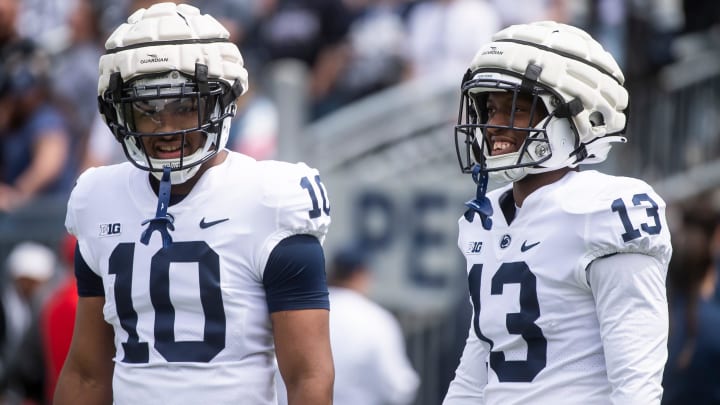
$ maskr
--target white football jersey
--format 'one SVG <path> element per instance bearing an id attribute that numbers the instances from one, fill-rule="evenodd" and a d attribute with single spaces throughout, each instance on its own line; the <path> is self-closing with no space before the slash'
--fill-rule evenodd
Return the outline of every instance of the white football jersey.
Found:
<path id="1" fill-rule="evenodd" d="M 274 346 L 263 281 L 263 272 L 270 253 L 279 241 L 294 234 L 314 234 L 322 243 L 330 222 L 327 194 L 316 170 L 305 165 L 271 161 L 258 161 L 230 151 L 225 162 L 206 171 L 189 194 L 180 202 L 169 207 L 168 212 L 174 219 L 173 244 L 163 250 L 160 233 L 153 233 L 148 246 L 139 242 L 145 227 L 141 222 L 155 216 L 158 198 L 150 186 L 147 173 L 127 163 L 87 170 L 79 179 L 69 201 L 66 228 L 78 238 L 81 254 L 92 271 L 102 278 L 105 296 L 104 317 L 114 328 L 116 349 L 113 383 L 115 404 L 177 404 L 179 399 L 188 404 L 274 404 Z"/>
<path id="2" fill-rule="evenodd" d="M 466 349 L 460 366 L 482 376 L 484 387 L 472 387 L 484 392 L 485 404 L 608 404 L 611 388 L 608 378 L 595 301 L 585 271 L 592 260 L 617 253 L 639 253 L 655 257 L 666 271 L 671 253 L 670 237 L 665 217 L 665 203 L 648 184 L 636 179 L 610 176 L 595 171 L 569 172 L 560 180 L 537 190 L 528 196 L 509 226 L 498 200 L 512 185 L 487 193 L 494 210 L 491 230 L 485 231 L 477 215 L 472 223 L 460 217 L 458 244 L 466 259 L 470 290 L 474 312 Z M 447 396 L 456 398 L 471 397 L 461 392 L 461 384 L 455 384 Z M 447 404 L 466 403 L 461 400 L 446 400 Z"/>

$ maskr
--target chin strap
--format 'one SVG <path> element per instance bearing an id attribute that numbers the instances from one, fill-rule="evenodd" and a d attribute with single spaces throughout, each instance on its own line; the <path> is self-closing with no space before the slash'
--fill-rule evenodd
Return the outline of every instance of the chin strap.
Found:
<path id="1" fill-rule="evenodd" d="M 143 232 L 140 240 L 143 244 L 148 245 L 153 232 L 159 231 L 162 237 L 163 249 L 168 248 L 172 243 L 172 238 L 168 230 L 174 230 L 173 217 L 167 214 L 167 209 L 169 204 L 171 187 L 170 174 L 171 170 L 170 166 L 163 167 L 163 174 L 160 182 L 158 196 L 158 203 L 155 218 L 144 220 L 141 225 L 150 224 Z"/>
<path id="2" fill-rule="evenodd" d="M 484 229 L 490 230 L 492 226 L 492 222 L 491 217 L 493 213 L 493 209 L 489 199 L 486 196 L 488 180 L 488 176 L 487 172 L 480 172 L 480 165 L 475 165 L 472 169 L 472 176 L 473 180 L 477 185 L 476 198 L 465 203 L 468 209 L 464 214 L 464 216 L 468 222 L 472 222 L 476 213 L 479 214 Z"/>

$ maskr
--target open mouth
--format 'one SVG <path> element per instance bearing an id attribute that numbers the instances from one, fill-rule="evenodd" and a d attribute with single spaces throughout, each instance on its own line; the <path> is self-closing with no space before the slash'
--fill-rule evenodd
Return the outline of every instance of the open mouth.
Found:
<path id="1" fill-rule="evenodd" d="M 515 143 L 502 139 L 492 139 L 491 142 L 491 156 L 502 155 L 518 151 Z"/>
<path id="2" fill-rule="evenodd" d="M 177 159 L 184 155 L 187 156 L 190 148 L 190 146 L 187 142 L 183 144 L 179 141 L 175 142 L 167 142 L 157 143 L 153 145 L 153 151 L 156 158 L 161 159 Z"/>

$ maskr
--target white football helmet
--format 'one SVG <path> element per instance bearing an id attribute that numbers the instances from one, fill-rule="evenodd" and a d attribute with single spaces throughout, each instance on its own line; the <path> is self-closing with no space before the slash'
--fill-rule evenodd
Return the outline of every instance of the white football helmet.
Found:
<path id="1" fill-rule="evenodd" d="M 159 179 L 165 166 L 171 167 L 171 184 L 183 183 L 195 175 L 202 163 L 210 159 L 226 146 L 231 119 L 236 110 L 236 99 L 248 89 L 248 77 L 239 48 L 229 40 L 229 32 L 211 15 L 201 15 L 197 8 L 185 4 L 159 3 L 145 9 L 139 9 L 111 34 L 105 45 L 107 52 L 99 60 L 100 73 L 98 87 L 100 112 L 116 138 L 122 145 L 128 160 L 141 169 L 149 171 Z M 205 135 L 204 146 L 190 155 L 172 159 L 158 159 L 150 157 L 143 147 L 142 137 L 178 135 L 186 136 L 197 131 Z M 174 130 L 169 132 L 141 132 L 135 123 L 139 119 L 153 119 L 159 113 L 173 114 L 179 111 L 186 115 L 196 113 L 197 119 L 173 121 Z"/>
<path id="2" fill-rule="evenodd" d="M 568 167 L 605 161 L 612 142 L 625 142 L 624 134 L 627 124 L 626 109 L 628 105 L 628 93 L 623 86 L 624 77 L 613 57 L 587 33 L 575 27 L 550 21 L 511 26 L 494 35 L 491 42 L 482 47 L 474 58 L 462 81 L 461 104 L 455 134 L 457 156 L 463 173 L 471 173 L 475 164 L 494 181 L 501 184 L 519 180 L 528 174 L 545 172 Z M 488 129 L 487 96 L 489 92 L 508 92 L 533 96 L 533 106 L 542 102 L 548 115 L 532 128 L 515 126 L 512 122 L 499 128 L 527 132 L 526 140 L 517 152 L 491 157 L 491 146 L 484 135 Z"/>

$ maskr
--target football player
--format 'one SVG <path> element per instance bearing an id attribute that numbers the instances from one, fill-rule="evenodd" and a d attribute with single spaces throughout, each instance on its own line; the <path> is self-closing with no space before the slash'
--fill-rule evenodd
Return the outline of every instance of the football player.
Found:
<path id="1" fill-rule="evenodd" d="M 260 162 L 225 149 L 230 121 L 236 110 L 236 99 L 248 89 L 247 75 L 239 49 L 228 40 L 228 32 L 217 20 L 192 6 L 161 3 L 135 12 L 106 40 L 107 53 L 100 58 L 99 109 L 130 162 L 90 169 L 80 176 L 68 203 L 66 227 L 78 240 L 75 256 L 79 298 L 73 342 L 56 391 L 55 404 L 276 404 L 274 380 L 275 356 L 285 383 L 290 404 L 331 404 L 334 373 L 329 341 L 328 314 L 329 305 L 321 243 L 330 224 L 328 196 L 317 171 L 305 165 L 271 161 Z"/>
<path id="2" fill-rule="evenodd" d="M 661 378 L 666 360 L 668 320 L 665 281 L 671 249 L 664 202 L 649 185 L 638 179 L 606 175 L 594 170 L 579 171 L 578 165 L 603 162 L 613 142 L 625 142 L 628 94 L 623 85 L 625 79 L 613 57 L 584 31 L 568 25 L 547 21 L 507 27 L 478 51 L 462 81 L 462 102 L 456 132 L 456 148 L 462 171 L 471 174 L 477 185 L 477 197 L 467 203 L 468 211 L 459 220 L 459 247 L 466 258 L 470 297 L 474 312 L 464 352 L 443 404 L 449 405 L 472 404 L 659 404 L 662 394 Z M 488 181 L 503 185 L 486 194 Z"/>

